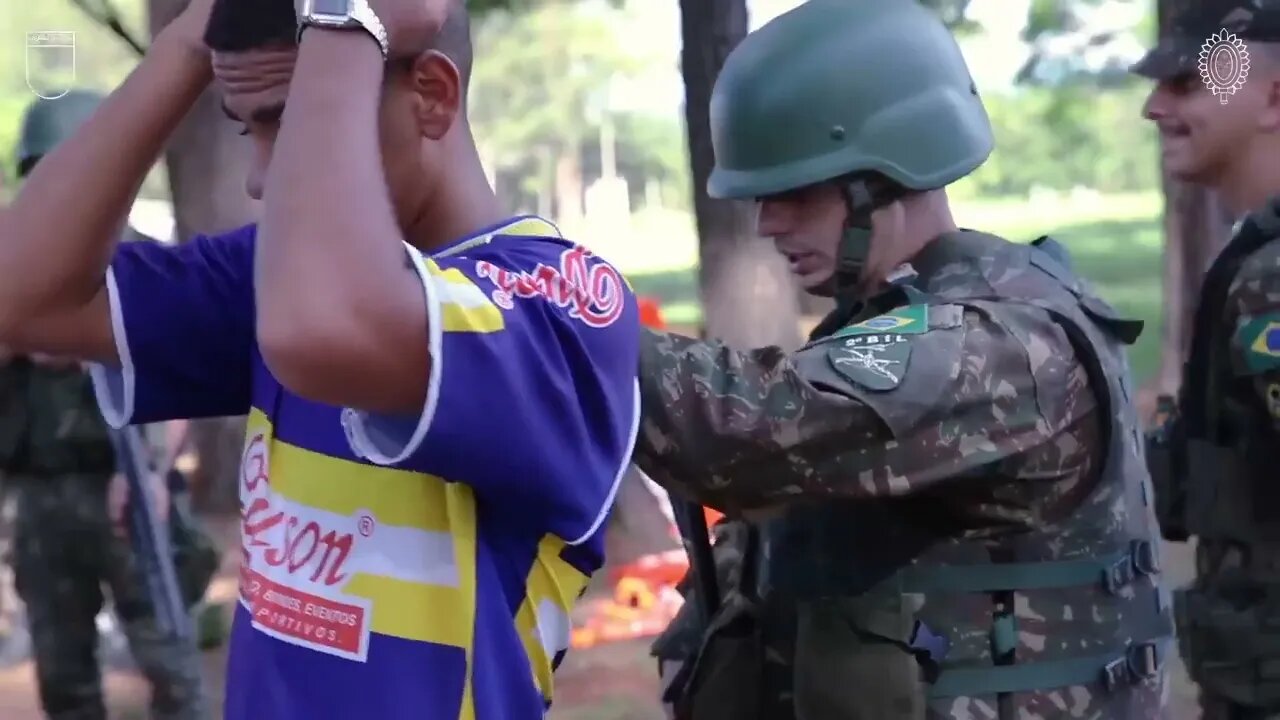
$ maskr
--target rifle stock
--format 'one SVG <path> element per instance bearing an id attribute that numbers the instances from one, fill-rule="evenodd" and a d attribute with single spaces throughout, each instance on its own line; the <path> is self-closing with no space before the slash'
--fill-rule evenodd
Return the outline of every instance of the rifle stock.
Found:
<path id="1" fill-rule="evenodd" d="M 188 638 L 191 633 L 191 624 L 175 568 L 167 523 L 162 521 L 147 487 L 146 478 L 151 469 L 144 459 L 147 455 L 137 427 L 127 427 L 120 430 L 111 430 L 111 439 L 116 451 L 119 468 L 128 482 L 129 498 L 127 511 L 130 539 L 152 602 L 157 626 L 167 637 Z"/>
<path id="2" fill-rule="evenodd" d="M 721 602 L 721 595 L 717 571 L 704 511 L 700 505 L 686 501 L 678 501 L 673 498 L 672 507 L 678 528 L 684 541 L 695 583 L 697 600 L 704 625 L 718 612 Z"/>

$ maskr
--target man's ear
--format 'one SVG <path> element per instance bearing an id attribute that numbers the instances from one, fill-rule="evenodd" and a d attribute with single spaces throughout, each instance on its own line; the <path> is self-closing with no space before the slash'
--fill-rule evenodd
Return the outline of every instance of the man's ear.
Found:
<path id="1" fill-rule="evenodd" d="M 460 72 L 454 63 L 445 55 L 437 51 L 432 50 L 424 53 L 416 59 L 409 74 L 409 81 L 415 97 L 415 107 L 420 132 L 424 137 L 437 141 L 443 138 L 454 125 L 462 109 L 463 97 Z"/>

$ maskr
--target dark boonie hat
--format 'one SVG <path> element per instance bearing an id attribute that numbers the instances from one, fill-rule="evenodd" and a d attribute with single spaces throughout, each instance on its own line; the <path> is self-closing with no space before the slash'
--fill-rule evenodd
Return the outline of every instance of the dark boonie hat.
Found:
<path id="1" fill-rule="evenodd" d="M 1280 42 L 1280 0 L 1189 0 L 1185 5 L 1185 10 L 1174 18 L 1169 36 L 1163 39 L 1140 60 L 1130 68 L 1132 72 L 1156 80 L 1170 79 L 1186 73 L 1198 73 L 1199 52 L 1215 34 L 1227 31 L 1244 43 L 1246 52 L 1249 42 Z"/>

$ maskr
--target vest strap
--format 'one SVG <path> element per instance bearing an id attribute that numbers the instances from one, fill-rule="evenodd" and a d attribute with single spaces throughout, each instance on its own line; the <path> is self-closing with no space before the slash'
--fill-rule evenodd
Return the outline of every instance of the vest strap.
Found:
<path id="1" fill-rule="evenodd" d="M 1082 685 L 1100 685 L 1110 692 L 1155 676 L 1159 673 L 1168 653 L 1168 640 L 1134 643 L 1122 651 L 1069 659 L 977 668 L 961 667 L 943 669 L 936 682 L 929 687 L 928 695 L 932 699 L 1025 692 Z"/>
<path id="2" fill-rule="evenodd" d="M 1155 548 L 1149 541 L 1137 540 L 1132 542 L 1128 550 L 1099 557 L 1078 560 L 945 566 L 913 567 L 904 569 L 901 578 L 903 592 L 916 593 L 942 592 L 959 593 L 972 593 L 1063 588 L 1098 585 L 1113 593 L 1129 584 L 1138 576 L 1153 574 L 1159 570 Z"/>

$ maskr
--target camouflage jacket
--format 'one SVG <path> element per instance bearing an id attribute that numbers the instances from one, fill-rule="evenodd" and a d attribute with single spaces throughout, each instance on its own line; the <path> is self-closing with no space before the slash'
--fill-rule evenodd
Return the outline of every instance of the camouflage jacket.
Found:
<path id="1" fill-rule="evenodd" d="M 88 375 L 78 367 L 66 368 L 43 367 L 23 357 L 0 366 L 0 472 L 12 477 L 31 476 L 50 476 L 75 473 L 101 473 L 105 478 L 114 471 L 114 456 L 107 428 L 98 408 Z"/>
<path id="2" fill-rule="evenodd" d="M 1275 238 L 1246 259 L 1231 285 L 1223 319 L 1227 327 L 1235 329 L 1231 337 L 1229 355 L 1232 368 L 1237 376 L 1245 380 L 1250 404 L 1255 404 L 1265 411 L 1264 421 L 1273 438 L 1280 438 L 1280 238 Z"/>
<path id="3" fill-rule="evenodd" d="M 918 275 L 876 310 L 860 313 L 829 337 L 816 339 L 793 355 L 772 347 L 746 352 L 670 334 L 648 333 L 642 346 L 641 383 L 643 414 L 635 461 L 656 481 L 675 493 L 732 514 L 778 506 L 785 509 L 765 564 L 773 585 L 796 593 L 800 617 L 795 646 L 795 704 L 799 717 L 898 718 L 1159 718 L 1171 628 L 1157 565 L 1154 521 L 1121 335 L 1130 343 L 1137 333 L 1046 251 L 964 231 L 940 237 L 911 261 Z M 987 669 L 1011 664 L 1040 669 L 994 681 Z M 856 681 L 859 655 L 867 683 Z"/>
<path id="4" fill-rule="evenodd" d="M 1181 408 L 1187 425 L 1183 463 L 1187 472 L 1184 508 L 1186 530 L 1200 538 L 1200 574 L 1218 575 L 1224 572 L 1267 584 L 1280 584 L 1280 493 L 1273 482 L 1275 463 L 1280 460 L 1280 416 L 1280 239 L 1267 233 L 1260 248 L 1232 261 L 1229 249 L 1217 260 L 1228 267 L 1211 269 L 1210 278 L 1220 272 L 1231 279 L 1225 294 L 1201 299 L 1216 306 L 1200 309 L 1210 315 L 1211 332 L 1197 331 L 1187 372 L 1204 372 L 1205 378 L 1184 378 Z M 1253 545 L 1253 563 L 1231 545 Z M 1275 217 L 1273 232 L 1280 233 L 1280 216 Z M 1206 363 L 1193 367 L 1197 358 Z"/>
<path id="5" fill-rule="evenodd" d="M 1179 639 L 1189 675 L 1207 695 L 1250 707 L 1280 709 L 1280 677 L 1270 670 L 1280 657 L 1276 602 L 1280 595 L 1280 495 L 1274 478 L 1280 453 L 1280 206 L 1279 197 L 1246 218 L 1238 233 L 1215 261 L 1204 282 L 1175 422 L 1165 429 L 1167 453 L 1152 452 L 1163 529 L 1175 541 L 1196 536 L 1196 581 L 1177 596 Z"/>

